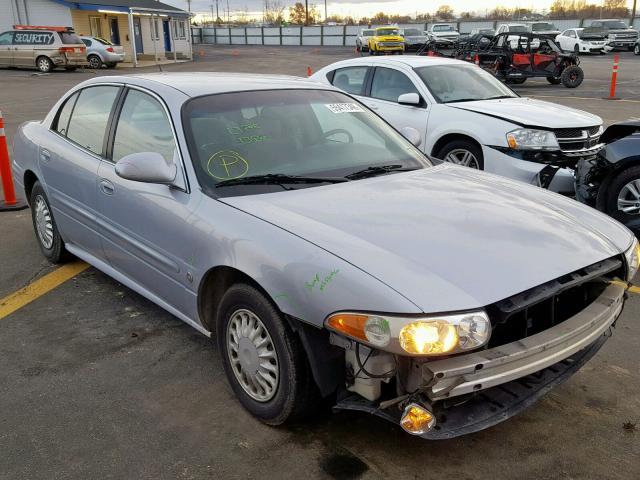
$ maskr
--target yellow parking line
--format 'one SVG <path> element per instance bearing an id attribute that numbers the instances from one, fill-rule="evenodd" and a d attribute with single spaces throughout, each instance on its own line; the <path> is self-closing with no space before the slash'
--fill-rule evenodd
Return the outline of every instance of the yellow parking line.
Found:
<path id="1" fill-rule="evenodd" d="M 0 320 L 33 301 L 85 270 L 90 266 L 86 263 L 81 261 L 76 261 L 64 265 L 38 279 L 26 286 L 0 300 Z"/>

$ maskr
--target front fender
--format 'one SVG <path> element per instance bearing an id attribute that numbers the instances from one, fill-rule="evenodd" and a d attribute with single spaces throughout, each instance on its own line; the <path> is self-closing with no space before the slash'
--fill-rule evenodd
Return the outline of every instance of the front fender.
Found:
<path id="1" fill-rule="evenodd" d="M 227 266 L 240 271 L 251 278 L 267 293 L 282 312 L 316 327 L 323 328 L 325 317 L 334 312 L 344 310 L 388 312 L 420 313 L 420 309 L 401 294 L 374 277 L 339 257 L 292 233 L 210 197 L 205 197 L 189 221 L 194 227 L 195 234 L 190 245 L 194 279 L 193 285 L 200 285 L 206 273 L 212 268 L 218 266 Z"/>

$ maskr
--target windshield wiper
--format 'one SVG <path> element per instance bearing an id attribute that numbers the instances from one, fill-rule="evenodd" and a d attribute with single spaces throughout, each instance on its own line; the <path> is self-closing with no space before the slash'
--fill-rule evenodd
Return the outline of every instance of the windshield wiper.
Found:
<path id="1" fill-rule="evenodd" d="M 237 185 L 265 184 L 273 184 L 277 185 L 286 184 L 338 183 L 349 181 L 341 177 L 309 177 L 276 173 L 278 174 L 272 174 L 256 175 L 244 177 L 225 180 L 218 182 L 215 186 L 216 188 L 221 187 Z"/>
<path id="2" fill-rule="evenodd" d="M 408 168 L 398 164 L 394 164 L 392 165 L 374 166 L 361 170 L 352 173 L 345 176 L 346 179 L 354 180 L 383 174 L 391 172 L 410 171 L 419 169 L 419 167 L 412 167 Z"/>
<path id="3" fill-rule="evenodd" d="M 483 99 L 486 100 L 504 99 L 507 98 L 515 98 L 514 96 L 510 95 L 500 95 L 498 96 L 490 97 Z"/>
<path id="4" fill-rule="evenodd" d="M 444 103 L 449 104 L 447 103 L 452 103 L 467 102 L 480 100 L 477 98 L 462 98 L 460 99 L 456 99 L 444 102 Z"/>

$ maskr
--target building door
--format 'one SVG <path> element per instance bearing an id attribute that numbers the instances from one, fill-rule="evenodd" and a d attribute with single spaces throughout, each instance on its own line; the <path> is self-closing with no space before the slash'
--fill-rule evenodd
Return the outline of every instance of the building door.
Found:
<path id="1" fill-rule="evenodd" d="M 116 18 L 111 18 L 109 19 L 110 31 L 110 39 L 113 44 L 117 45 L 121 45 L 120 40 L 119 28 L 118 23 L 118 19 Z"/>
<path id="2" fill-rule="evenodd" d="M 143 54 L 143 45 L 141 27 L 141 21 L 139 17 L 134 17 L 133 21 L 134 31 L 134 36 L 136 52 L 138 54 Z"/>
<path id="3" fill-rule="evenodd" d="M 172 52 L 171 43 L 170 26 L 170 22 L 166 20 L 163 20 L 163 30 L 165 50 L 167 52 Z"/>

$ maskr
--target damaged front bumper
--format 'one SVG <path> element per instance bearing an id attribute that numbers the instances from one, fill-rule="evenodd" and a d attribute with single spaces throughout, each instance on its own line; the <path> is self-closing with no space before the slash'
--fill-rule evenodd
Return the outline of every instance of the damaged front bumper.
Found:
<path id="1" fill-rule="evenodd" d="M 419 388 L 412 394 L 406 396 L 406 401 L 417 401 L 429 407 L 437 420 L 434 428 L 420 436 L 427 439 L 439 439 L 450 438 L 484 429 L 501 422 L 529 407 L 553 387 L 568 378 L 596 353 L 608 337 L 608 333 L 623 310 L 626 289 L 623 285 L 611 284 L 587 308 L 556 326 L 512 343 L 490 349 L 440 360 L 414 363 L 410 371 L 419 371 L 422 378 Z M 358 395 L 351 395 L 337 402 L 335 409 L 346 409 L 366 411 L 396 423 L 400 423 L 403 402 L 395 402 L 385 405 L 375 402 L 370 402 Z"/>

